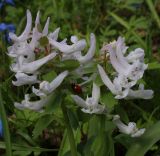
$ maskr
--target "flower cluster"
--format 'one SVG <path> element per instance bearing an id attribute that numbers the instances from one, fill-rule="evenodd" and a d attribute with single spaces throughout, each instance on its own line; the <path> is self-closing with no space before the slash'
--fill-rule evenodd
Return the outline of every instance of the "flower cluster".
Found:
<path id="1" fill-rule="evenodd" d="M 120 37 L 119 37 L 117 41 L 114 41 L 109 44 L 105 45 L 102 49 L 102 51 L 108 51 L 109 53 L 111 63 L 116 72 L 116 75 L 112 83 L 112 81 L 111 81 L 106 73 L 102 67 L 103 66 L 98 65 L 98 70 L 100 75 L 103 82 L 110 90 L 115 96 L 116 99 L 123 99 L 121 98 L 132 99 L 138 98 L 147 99 L 151 99 L 153 96 L 153 91 L 151 90 L 144 90 L 144 85 L 142 84 L 139 85 L 139 89 L 135 90 L 131 89 L 132 87 L 136 85 L 137 81 L 143 77 L 144 72 L 147 68 L 147 66 L 144 62 L 144 50 L 140 48 L 138 48 L 133 51 L 131 51 L 127 56 L 127 51 L 128 47 L 126 46 L 124 42 L 124 38 Z"/>
<path id="2" fill-rule="evenodd" d="M 71 39 L 72 45 L 68 45 L 65 38 L 63 41 L 57 42 L 58 34 L 60 29 L 58 27 L 53 33 L 48 33 L 48 30 L 50 18 L 48 18 L 42 31 L 39 30 L 40 20 L 40 12 L 38 12 L 36 18 L 34 26 L 32 30 L 32 18 L 31 14 L 29 10 L 27 10 L 27 23 L 25 28 L 22 34 L 18 36 L 11 32 L 9 35 L 14 45 L 8 47 L 8 55 L 12 58 L 13 62 L 11 65 L 11 70 L 15 73 L 16 81 L 12 81 L 13 85 L 17 86 L 28 85 L 32 85 L 36 83 L 39 83 L 39 89 L 32 86 L 32 92 L 41 99 L 37 101 L 30 101 L 30 95 L 28 94 L 25 95 L 25 99 L 20 103 L 15 102 L 15 107 L 22 109 L 27 108 L 32 110 L 41 111 L 43 107 L 49 99 L 51 93 L 61 84 L 64 79 L 68 74 L 68 71 L 65 71 L 59 74 L 55 79 L 50 82 L 45 81 L 41 81 L 38 79 L 39 71 L 40 67 L 44 65 L 54 58 L 59 55 L 61 60 L 72 59 L 78 60 L 81 65 L 91 60 L 94 55 L 95 51 L 95 37 L 93 33 L 91 33 L 90 38 L 90 47 L 87 53 L 83 56 L 81 52 L 86 46 L 86 42 L 84 39 L 78 40 L 77 36 L 72 36 Z M 47 52 L 44 57 L 36 60 L 36 53 L 43 51 Z M 41 43 L 42 41 L 47 43 L 43 47 Z M 38 52 L 37 51 L 38 48 Z"/>
<path id="3" fill-rule="evenodd" d="M 28 85 L 32 85 L 32 93 L 30 94 L 25 94 L 25 98 L 21 103 L 15 102 L 14 104 L 16 108 L 20 109 L 24 109 L 26 108 L 37 111 L 43 111 L 43 108 L 47 103 L 50 98 L 52 93 L 60 86 L 63 81 L 68 75 L 72 73 L 67 70 L 63 71 L 56 76 L 51 82 L 39 80 L 39 75 L 41 74 L 40 69 L 41 67 L 50 61 L 54 61 L 58 57 L 58 61 L 72 60 L 76 60 L 81 65 L 76 69 L 74 70 L 76 74 L 82 76 L 82 79 L 87 81 L 81 83 L 83 85 L 93 80 L 95 76 L 94 74 L 86 79 L 86 77 L 83 77 L 83 67 L 87 64 L 92 61 L 95 53 L 96 47 L 96 41 L 95 36 L 92 32 L 90 35 L 90 46 L 86 54 L 84 56 L 82 52 L 85 49 L 87 44 L 85 39 L 79 40 L 77 36 L 71 36 L 70 43 L 72 44 L 67 44 L 67 39 L 61 40 L 63 41 L 58 41 L 58 35 L 61 28 L 57 28 L 54 32 L 50 33 L 48 31 L 49 24 L 50 18 L 48 18 L 43 29 L 44 30 L 40 30 L 40 12 L 38 12 L 34 23 L 34 27 L 32 29 L 32 18 L 31 14 L 29 10 L 27 10 L 27 23 L 25 28 L 22 34 L 18 36 L 11 32 L 9 35 L 13 43 L 13 45 L 8 48 L 8 54 L 12 59 L 11 70 L 15 73 L 16 81 L 12 81 L 13 85 L 17 86 Z M 140 84 L 138 90 L 130 89 L 136 85 L 137 81 L 142 78 L 144 72 L 147 68 L 147 66 L 144 62 L 144 52 L 142 48 L 138 48 L 128 54 L 127 54 L 127 48 L 122 37 L 119 37 L 118 40 L 106 45 L 101 50 L 109 52 L 110 60 L 112 65 L 116 72 L 116 76 L 112 82 L 107 75 L 102 66 L 98 65 L 98 70 L 101 78 L 103 82 L 110 90 L 114 94 L 116 99 L 128 98 L 137 98 L 148 99 L 152 98 L 153 94 L 153 90 L 144 90 L 143 84 Z M 91 97 L 86 96 L 86 101 L 81 97 L 77 95 L 71 95 L 71 97 L 81 109 L 83 112 L 91 114 L 106 114 L 106 109 L 104 105 L 101 105 L 99 101 L 100 97 L 100 88 L 94 81 L 93 83 L 92 93 Z M 127 126 L 120 121 L 120 117 L 117 115 L 113 117 L 113 121 L 117 126 L 121 132 L 132 136 L 133 137 L 138 137 L 144 133 L 145 129 L 138 130 L 135 123 L 130 122 Z M 35 101 L 31 100 L 31 94 L 40 99 L 41 100 Z M 40 88 L 35 88 L 34 84 L 38 84 Z M 41 54 L 42 57 L 38 59 L 37 54 Z"/>

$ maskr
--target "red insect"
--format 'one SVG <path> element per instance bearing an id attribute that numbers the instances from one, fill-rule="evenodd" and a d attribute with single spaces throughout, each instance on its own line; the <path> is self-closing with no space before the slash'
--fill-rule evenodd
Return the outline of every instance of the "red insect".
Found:
<path id="1" fill-rule="evenodd" d="M 75 93 L 80 94 L 82 93 L 82 89 L 80 85 L 73 83 L 72 84 L 72 88 Z"/>

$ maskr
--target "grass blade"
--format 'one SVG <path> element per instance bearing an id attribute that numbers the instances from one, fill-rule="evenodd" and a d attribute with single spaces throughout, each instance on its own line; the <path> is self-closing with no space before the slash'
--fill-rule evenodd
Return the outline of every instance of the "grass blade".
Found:
<path id="1" fill-rule="evenodd" d="M 146 2 L 153 16 L 153 17 L 157 23 L 157 24 L 160 29 L 160 19 L 157 13 L 153 4 L 153 1 L 151 0 L 146 0 Z"/>
<path id="2" fill-rule="evenodd" d="M 110 15 L 119 23 L 123 26 L 129 31 L 133 34 L 132 35 L 136 38 L 138 44 L 139 42 L 143 48 L 146 50 L 147 48 L 147 47 L 145 43 L 136 32 L 130 29 L 130 25 L 124 20 L 120 17 L 112 12 L 109 12 Z"/>
<path id="3" fill-rule="evenodd" d="M 0 89 L 0 112 L 2 121 L 3 129 L 3 133 L 5 141 L 6 151 L 6 155 L 8 156 L 12 156 L 12 149 L 11 145 L 10 134 L 9 130 L 8 121 L 5 110 L 3 103 L 3 101 L 1 91 L 1 87 Z"/>

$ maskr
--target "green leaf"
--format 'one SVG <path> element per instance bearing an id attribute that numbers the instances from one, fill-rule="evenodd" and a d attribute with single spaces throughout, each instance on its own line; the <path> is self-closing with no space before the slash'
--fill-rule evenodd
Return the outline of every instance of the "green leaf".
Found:
<path id="1" fill-rule="evenodd" d="M 116 105 L 118 104 L 118 100 L 115 99 L 112 93 L 106 93 L 101 95 L 101 100 L 100 98 L 101 103 L 105 104 L 107 107 L 107 108 L 111 109 Z"/>
<path id="2" fill-rule="evenodd" d="M 160 69 L 160 63 L 156 62 L 151 62 L 153 63 L 149 63 L 148 66 L 148 70 Z"/>
<path id="3" fill-rule="evenodd" d="M 6 155 L 8 156 L 12 156 L 11 142 L 10 137 L 10 133 L 8 124 L 8 120 L 5 109 L 3 99 L 2 100 L 1 87 L 0 90 L 0 116 L 2 120 L 3 129 L 3 133 L 5 141 L 5 146 L 7 147 L 6 150 Z"/>
<path id="4" fill-rule="evenodd" d="M 79 62 L 76 60 L 69 59 L 71 60 L 66 60 L 62 61 L 57 64 L 55 64 L 55 66 L 63 70 L 73 70 L 79 67 L 80 63 L 79 65 Z"/>
<path id="5" fill-rule="evenodd" d="M 33 152 L 31 151 L 14 151 L 13 154 L 13 156 L 27 156 L 31 154 Z"/>
<path id="6" fill-rule="evenodd" d="M 50 82 L 54 79 L 57 75 L 55 71 L 52 71 L 42 76 L 43 80 Z"/>
<path id="7" fill-rule="evenodd" d="M 34 129 L 33 132 L 33 136 L 34 138 L 38 137 L 38 134 L 39 136 L 46 127 L 47 129 L 47 126 L 55 119 L 50 115 L 45 115 L 41 117 L 36 124 Z"/>
<path id="8" fill-rule="evenodd" d="M 160 29 L 160 19 L 158 13 L 157 13 L 154 5 L 153 4 L 153 0 L 146 0 L 146 2 L 151 12 L 153 17 L 157 23 L 157 24 Z"/>
<path id="9" fill-rule="evenodd" d="M 47 152 L 52 151 L 58 151 L 58 149 L 48 149 L 36 147 L 30 146 L 23 146 L 18 144 L 12 143 L 12 150 L 23 151 L 28 151 L 29 150 L 34 152 L 45 151 L 49 151 Z M 6 149 L 5 142 L 0 141 L 0 149 Z"/>
<path id="10" fill-rule="evenodd" d="M 41 46 L 46 46 L 49 42 L 48 38 L 45 36 L 41 38 L 40 39 L 39 41 Z"/>
<path id="11" fill-rule="evenodd" d="M 128 150 L 128 153 L 127 151 L 126 156 L 144 156 L 148 150 L 150 150 L 153 145 L 158 141 L 160 140 L 160 121 L 157 122 L 157 123 L 153 125 L 148 129 L 146 131 L 143 136 L 142 136 L 138 138 L 137 139 L 131 146 Z"/>

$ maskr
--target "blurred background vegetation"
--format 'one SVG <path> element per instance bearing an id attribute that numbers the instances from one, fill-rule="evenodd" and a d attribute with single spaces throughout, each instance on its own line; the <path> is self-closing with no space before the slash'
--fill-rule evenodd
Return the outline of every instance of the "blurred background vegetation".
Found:
<path id="1" fill-rule="evenodd" d="M 120 101 L 120 105 L 114 105 L 115 111 L 122 115 L 122 119 L 127 122 L 130 118 L 135 121 L 140 125 L 147 128 L 148 127 L 160 119 L 160 82 L 159 84 L 160 78 L 160 0 L 107 0 L 85 0 L 81 1 L 77 0 L 45 0 L 14 0 L 14 5 L 9 5 L 5 4 L 0 11 L 0 23 L 14 24 L 16 29 L 16 34 L 20 34 L 24 29 L 26 22 L 26 9 L 29 9 L 32 13 L 34 23 L 37 11 L 41 10 L 41 23 L 44 23 L 48 16 L 50 16 L 51 20 L 49 28 L 50 31 L 54 31 L 58 27 L 62 28 L 59 34 L 59 39 L 70 38 L 71 35 L 76 35 L 80 38 L 87 38 L 88 41 L 91 32 L 95 33 L 97 41 L 97 48 L 96 53 L 98 55 L 103 44 L 114 40 L 119 36 L 125 37 L 126 43 L 130 46 L 130 50 L 136 47 L 142 47 L 145 51 L 146 57 L 145 62 L 149 64 L 149 68 L 145 73 L 143 80 L 140 81 L 145 84 L 146 88 L 150 88 L 154 90 L 155 94 L 153 100 L 144 100 Z M 11 85 L 11 80 L 14 74 L 9 70 L 10 60 L 6 54 L 7 48 L 11 43 L 8 43 L 4 38 L 4 32 L 0 32 L 1 39 L 0 42 L 0 84 L 2 88 L 2 96 L 9 120 L 12 140 L 18 144 L 40 146 L 48 148 L 59 148 L 62 139 L 63 129 L 64 125 L 58 115 L 51 121 L 46 126 L 50 125 L 49 128 L 44 130 L 42 135 L 37 139 L 31 138 L 32 131 L 33 129 L 37 132 L 34 128 L 35 124 L 39 120 L 39 115 L 36 113 L 28 111 L 21 112 L 14 109 L 13 102 L 22 99 L 25 91 L 23 87 L 19 89 Z M 149 151 L 147 156 L 160 154 L 160 141 Z M 119 153 L 124 152 L 126 149 L 121 147 L 122 140 L 117 138 L 116 148 L 119 149 Z M 17 156 L 32 154 L 28 151 L 21 153 Z M 47 152 L 43 152 L 42 155 L 46 155 Z M 39 150 L 33 152 L 40 153 Z M 117 156 L 120 154 L 116 153 Z M 45 116 L 47 121 L 47 116 Z"/>

